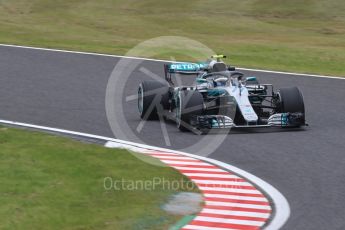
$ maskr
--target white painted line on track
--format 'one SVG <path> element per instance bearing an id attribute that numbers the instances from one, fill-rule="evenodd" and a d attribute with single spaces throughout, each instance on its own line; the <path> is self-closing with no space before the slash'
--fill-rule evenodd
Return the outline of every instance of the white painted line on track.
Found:
<path id="1" fill-rule="evenodd" d="M 191 177 L 206 177 L 211 178 L 209 177 L 218 178 L 223 178 L 236 179 L 237 177 L 237 179 L 241 178 L 235 175 L 231 175 L 219 174 L 214 174 L 198 173 L 182 173 L 185 175 Z"/>
<path id="2" fill-rule="evenodd" d="M 203 166 L 211 166 L 210 164 L 201 162 L 188 162 L 178 161 L 166 160 L 162 159 L 161 161 L 167 164 L 182 165 L 188 165 Z"/>
<path id="3" fill-rule="evenodd" d="M 202 226 L 188 225 L 184 227 L 183 226 L 182 230 L 238 230 L 238 227 L 237 229 L 231 228 L 224 228 L 214 227 Z"/>
<path id="4" fill-rule="evenodd" d="M 195 220 L 211 222 L 222 223 L 239 224 L 244 225 L 248 225 L 261 226 L 265 223 L 264 222 L 260 221 L 253 221 L 245 220 L 227 219 L 223 218 L 205 217 L 196 217 Z"/>
<path id="5" fill-rule="evenodd" d="M 221 169 L 215 168 L 201 168 L 193 167 L 195 168 L 187 167 L 175 166 L 173 167 L 179 170 L 185 170 L 199 172 L 211 172 L 222 173 L 227 171 Z"/>
<path id="6" fill-rule="evenodd" d="M 6 44 L 0 44 L 0 46 L 7 47 L 15 48 L 28 49 L 45 51 L 54 52 L 68 53 L 85 55 L 102 56 L 107 57 L 111 57 L 127 59 L 141 60 L 145 61 L 160 62 L 173 62 L 170 60 L 155 59 L 139 57 L 134 57 L 119 55 L 106 54 L 89 52 L 75 51 L 58 49 L 46 48 L 27 46 L 16 45 Z M 287 75 L 292 75 L 309 77 L 324 78 L 343 80 L 345 80 L 345 76 L 343 77 L 331 76 L 327 75 L 305 74 L 307 73 L 297 73 L 291 72 L 277 71 L 258 69 L 236 67 L 236 69 L 240 70 L 251 71 L 269 73 L 273 73 Z"/>
<path id="7" fill-rule="evenodd" d="M 345 80 L 345 76 L 343 77 L 332 76 L 326 75 L 318 75 L 314 74 L 298 73 L 291 72 L 277 71 L 267 70 L 261 69 L 257 69 L 243 68 L 239 67 L 241 68 L 237 68 L 235 69 L 249 71 L 259 72 L 268 73 L 272 73 L 286 75 L 292 75 L 308 77 L 325 78 L 334 79 Z"/>
<path id="8" fill-rule="evenodd" d="M 227 215 L 241 216 L 248 217 L 246 216 L 250 217 L 265 218 L 269 218 L 270 214 L 268 213 L 260 213 L 252 212 L 238 211 L 234 211 L 214 209 L 204 208 L 200 213 L 218 214 Z"/>
<path id="9" fill-rule="evenodd" d="M 248 196 L 232 195 L 226 195 L 216 194 L 212 194 L 204 193 L 204 196 L 207 198 L 215 198 L 232 199 L 244 200 L 251 201 L 259 201 L 268 202 L 268 200 L 264 197 L 252 197 Z"/>
<path id="10" fill-rule="evenodd" d="M 146 154 L 150 155 L 161 156 L 170 156 L 174 155 L 172 156 L 176 156 L 179 154 L 173 153 L 168 152 L 170 153 L 168 153 L 160 151 L 146 151 Z"/>
<path id="11" fill-rule="evenodd" d="M 208 180 L 204 180 L 192 179 L 193 181 L 194 182 L 198 184 L 207 185 L 223 185 L 240 186 L 253 186 L 250 183 L 246 182 L 229 181 L 220 181 Z"/>
<path id="12" fill-rule="evenodd" d="M 221 187 L 209 187 L 201 185 L 197 186 L 204 191 L 212 191 L 229 192 L 233 192 L 249 194 L 260 194 L 260 192 L 256 190 L 251 190 L 235 188 Z"/>
<path id="13" fill-rule="evenodd" d="M 216 206 L 229 207 L 238 207 L 252 209 L 258 209 L 267 210 L 271 210 L 271 207 L 268 205 L 260 205 L 248 204 L 236 203 L 226 202 L 222 202 L 206 201 L 206 205 Z"/>
<path id="14" fill-rule="evenodd" d="M 173 156 L 159 156 L 150 154 L 150 156 L 155 157 L 162 160 L 187 160 L 191 158 L 186 157 L 176 156 L 176 155 L 172 157 Z"/>

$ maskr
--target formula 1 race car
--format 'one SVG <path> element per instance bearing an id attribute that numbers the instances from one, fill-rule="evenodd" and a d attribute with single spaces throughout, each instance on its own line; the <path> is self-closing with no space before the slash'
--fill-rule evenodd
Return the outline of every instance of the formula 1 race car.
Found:
<path id="1" fill-rule="evenodd" d="M 142 120 L 167 118 L 175 121 L 178 128 L 182 131 L 189 131 L 198 130 L 202 132 L 213 129 L 223 129 L 257 127 L 300 127 L 306 125 L 305 120 L 305 111 L 303 97 L 300 91 L 297 87 L 283 88 L 275 92 L 272 84 L 260 84 L 256 77 L 248 77 L 244 78 L 244 74 L 238 71 L 233 67 L 226 65 L 220 58 L 227 58 L 223 55 L 214 55 L 211 60 L 201 63 L 173 63 L 164 65 L 165 77 L 165 81 L 145 81 L 140 84 L 138 90 L 138 109 Z M 185 75 L 196 75 L 195 81 L 192 86 L 175 86 L 173 78 L 176 74 Z"/>

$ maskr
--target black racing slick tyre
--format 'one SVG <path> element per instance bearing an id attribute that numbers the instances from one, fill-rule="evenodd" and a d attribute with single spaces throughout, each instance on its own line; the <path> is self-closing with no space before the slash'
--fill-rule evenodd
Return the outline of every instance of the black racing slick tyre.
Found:
<path id="1" fill-rule="evenodd" d="M 304 113 L 305 111 L 304 102 L 302 94 L 298 88 L 296 87 L 293 87 L 289 88 L 281 88 L 278 92 L 278 93 L 280 100 L 280 106 L 281 112 L 286 113 L 293 113 L 297 112 Z"/>
<path id="2" fill-rule="evenodd" d="M 305 108 L 303 96 L 300 90 L 296 87 L 291 87 L 289 88 L 282 88 L 278 91 L 279 101 L 279 112 L 284 113 L 299 113 L 303 114 L 302 123 L 306 122 L 305 121 Z"/>
<path id="3" fill-rule="evenodd" d="M 176 101 L 176 119 L 177 127 L 178 127 L 180 131 L 189 131 L 193 128 L 190 124 L 191 118 L 193 116 L 202 115 L 203 109 L 204 108 L 203 101 L 203 97 L 201 93 L 197 91 L 190 91 L 186 90 L 184 91 L 180 91 Z"/>
<path id="4" fill-rule="evenodd" d="M 141 119 L 146 120 L 155 120 L 159 118 L 158 114 L 168 107 L 169 99 L 169 86 L 161 82 L 153 81 L 144 81 L 139 85 L 138 90 L 138 109 Z"/>

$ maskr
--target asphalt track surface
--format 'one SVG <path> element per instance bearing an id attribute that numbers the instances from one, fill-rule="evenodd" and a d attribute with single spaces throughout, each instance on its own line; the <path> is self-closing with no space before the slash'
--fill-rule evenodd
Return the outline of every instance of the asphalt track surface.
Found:
<path id="1" fill-rule="evenodd" d="M 344 213 L 345 201 L 345 144 L 344 140 L 345 120 L 345 80 L 244 71 L 245 74 L 257 76 L 262 83 L 273 83 L 276 88 L 297 85 L 303 91 L 306 107 L 307 119 L 310 126 L 299 130 L 261 130 L 229 133 L 226 139 L 210 157 L 233 165 L 245 170 L 265 180 L 282 192 L 289 202 L 291 209 L 291 216 L 283 229 L 345 229 Z M 0 46 L 0 118 L 106 136 L 113 137 L 105 112 L 105 93 L 109 77 L 120 58 L 35 50 Z M 198 141 L 204 137 L 188 133 L 180 133 L 172 123 L 166 125 L 173 150 L 180 149 Z M 146 144 L 166 147 L 159 122 L 152 121 L 145 125 L 139 136 Z M 140 121 L 136 109 L 136 102 L 124 103 L 126 117 L 129 125 L 134 132 Z M 138 68 L 131 75 L 125 90 L 128 95 L 136 94 L 138 83 L 147 77 Z M 140 66 L 159 75 L 163 75 L 162 62 L 143 61 Z"/>

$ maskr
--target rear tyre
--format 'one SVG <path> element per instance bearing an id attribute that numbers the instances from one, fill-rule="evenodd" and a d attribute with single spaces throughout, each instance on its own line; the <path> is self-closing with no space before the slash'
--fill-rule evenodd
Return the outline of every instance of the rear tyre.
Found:
<path id="1" fill-rule="evenodd" d="M 176 119 L 177 127 L 178 127 L 180 131 L 190 131 L 193 127 L 190 125 L 192 116 L 202 115 L 203 109 L 203 97 L 201 93 L 197 91 L 180 91 L 176 101 Z"/>
<path id="2" fill-rule="evenodd" d="M 296 87 L 292 87 L 290 88 L 281 88 L 278 92 L 279 100 L 278 111 L 276 112 L 287 113 L 299 113 L 303 114 L 303 118 L 301 120 L 301 125 L 305 123 L 305 109 L 303 96 L 299 89 Z"/>
<path id="3" fill-rule="evenodd" d="M 155 81 L 144 81 L 139 85 L 138 92 L 138 109 L 141 119 L 146 120 L 155 120 L 159 118 L 158 114 L 168 107 L 169 99 L 169 86 L 163 83 Z"/>

